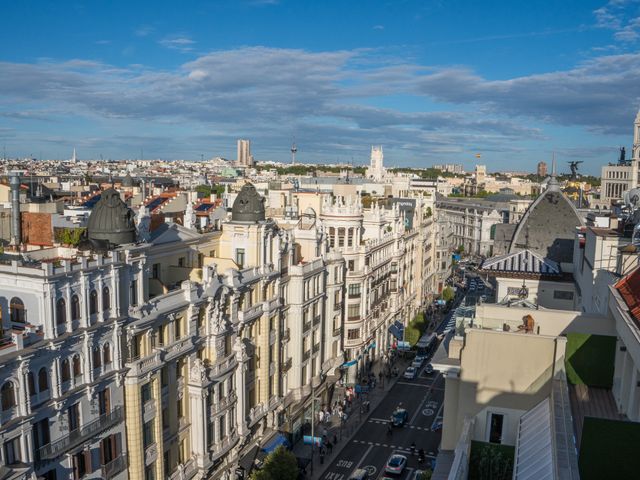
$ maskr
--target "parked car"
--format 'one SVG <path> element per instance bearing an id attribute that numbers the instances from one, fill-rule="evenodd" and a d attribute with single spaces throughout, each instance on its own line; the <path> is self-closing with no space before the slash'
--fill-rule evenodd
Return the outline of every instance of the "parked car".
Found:
<path id="1" fill-rule="evenodd" d="M 427 357 L 424 355 L 417 355 L 414 360 L 415 361 L 420 361 L 422 365 L 423 364 Z"/>
<path id="2" fill-rule="evenodd" d="M 429 374 L 433 373 L 434 369 L 431 363 L 427 364 L 425 371 L 428 375 Z"/>
<path id="3" fill-rule="evenodd" d="M 369 476 L 367 470 L 361 469 L 357 469 L 350 475 L 348 480 L 365 480 L 369 478 Z"/>
<path id="4" fill-rule="evenodd" d="M 405 379 L 413 379 L 415 378 L 417 373 L 417 369 L 415 367 L 411 366 L 405 370 L 405 371 L 403 375 Z"/>
<path id="5" fill-rule="evenodd" d="M 394 454 L 388 460 L 385 466 L 385 472 L 395 474 L 401 474 L 406 466 L 407 462 L 407 457 L 402 455 Z"/>
<path id="6" fill-rule="evenodd" d="M 422 365 L 422 361 L 420 361 L 416 358 L 417 359 L 414 359 L 411 365 L 411 367 L 415 368 L 415 369 L 419 370 Z"/>
<path id="7" fill-rule="evenodd" d="M 393 426 L 398 427 L 400 427 L 404 425 L 408 419 L 408 413 L 406 409 L 400 408 L 398 408 L 393 412 L 392 417 L 392 422 Z"/>

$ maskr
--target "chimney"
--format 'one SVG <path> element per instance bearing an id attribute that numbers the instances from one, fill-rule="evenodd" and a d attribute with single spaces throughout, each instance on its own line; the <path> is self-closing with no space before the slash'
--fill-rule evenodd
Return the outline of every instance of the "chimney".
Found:
<path id="1" fill-rule="evenodd" d="M 17 250 L 21 242 L 21 226 L 20 203 L 20 176 L 19 172 L 13 171 L 9 173 L 9 177 L 11 193 L 11 235 L 10 246 Z"/>

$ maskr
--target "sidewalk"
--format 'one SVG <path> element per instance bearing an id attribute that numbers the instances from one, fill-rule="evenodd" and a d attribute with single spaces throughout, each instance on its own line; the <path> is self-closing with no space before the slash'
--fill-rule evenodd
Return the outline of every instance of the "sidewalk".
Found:
<path id="1" fill-rule="evenodd" d="M 332 415 L 330 423 L 320 425 L 316 418 L 314 428 L 316 436 L 321 437 L 326 429 L 328 438 L 332 443 L 334 435 L 338 438 L 338 443 L 333 446 L 331 453 L 327 452 L 321 465 L 320 454 L 318 448 L 315 448 L 313 456 L 313 474 L 311 474 L 311 464 L 307 467 L 305 478 L 312 480 L 320 480 L 327 468 L 331 466 L 342 450 L 381 402 L 389 391 L 401 377 L 403 371 L 409 365 L 411 361 L 399 358 L 394 362 L 399 371 L 399 376 L 384 380 L 384 389 L 380 382 L 367 394 L 361 395 L 353 401 L 351 410 L 348 414 L 347 421 L 341 426 L 341 421 L 336 415 Z M 293 447 L 293 452 L 296 456 L 309 458 L 311 454 L 311 445 L 305 445 L 300 441 Z M 360 414 L 361 401 L 370 401 L 370 409 L 365 413 Z M 381 366 L 379 361 L 371 369 L 377 379 Z M 333 401 L 340 399 L 335 393 Z"/>

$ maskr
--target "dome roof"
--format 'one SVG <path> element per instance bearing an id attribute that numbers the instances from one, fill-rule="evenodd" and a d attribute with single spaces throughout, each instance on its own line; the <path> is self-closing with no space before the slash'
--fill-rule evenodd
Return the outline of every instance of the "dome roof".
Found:
<path id="1" fill-rule="evenodd" d="M 93 208 L 88 220 L 87 229 L 87 239 L 94 244 L 106 244 L 113 246 L 135 242 L 136 238 L 136 231 L 133 213 L 122 200 L 118 192 L 114 188 L 110 188 L 102 192 L 100 199 Z"/>
<path id="2" fill-rule="evenodd" d="M 264 198 L 259 195 L 253 184 L 247 183 L 242 188 L 235 200 L 232 207 L 232 221 L 237 222 L 244 222 L 255 223 L 265 220 L 265 215 Z"/>
<path id="3" fill-rule="evenodd" d="M 121 183 L 123 187 L 133 187 L 133 180 L 129 172 L 127 172 L 126 176 L 123 178 L 122 183 Z"/>
<path id="4" fill-rule="evenodd" d="M 518 225 L 511 241 L 509 253 L 527 249 L 547 259 L 560 263 L 569 263 L 573 261 L 573 249 L 576 227 L 582 226 L 583 222 L 574 205 L 559 189 L 555 176 L 551 176 L 548 189 L 539 196 L 530 206 Z"/>

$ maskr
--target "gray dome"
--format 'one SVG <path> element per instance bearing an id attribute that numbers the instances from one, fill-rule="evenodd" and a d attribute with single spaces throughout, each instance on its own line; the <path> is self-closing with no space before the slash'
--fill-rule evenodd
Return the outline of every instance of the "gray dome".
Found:
<path id="1" fill-rule="evenodd" d="M 136 231 L 133 213 L 121 199 L 119 194 L 114 188 L 110 188 L 102 192 L 100 199 L 93 208 L 88 220 L 87 229 L 87 237 L 90 242 L 97 243 L 107 243 L 111 246 L 116 246 L 135 242 L 136 238 Z"/>
<path id="2" fill-rule="evenodd" d="M 232 221 L 237 222 L 247 222 L 254 223 L 265 220 L 265 215 L 264 198 L 259 195 L 256 189 L 251 183 L 247 183 L 242 188 L 240 192 L 237 196 L 233 204 L 232 211 Z"/>
<path id="3" fill-rule="evenodd" d="M 129 172 L 127 172 L 126 176 L 123 178 L 122 183 L 121 183 L 123 187 L 133 187 L 133 180 Z"/>

